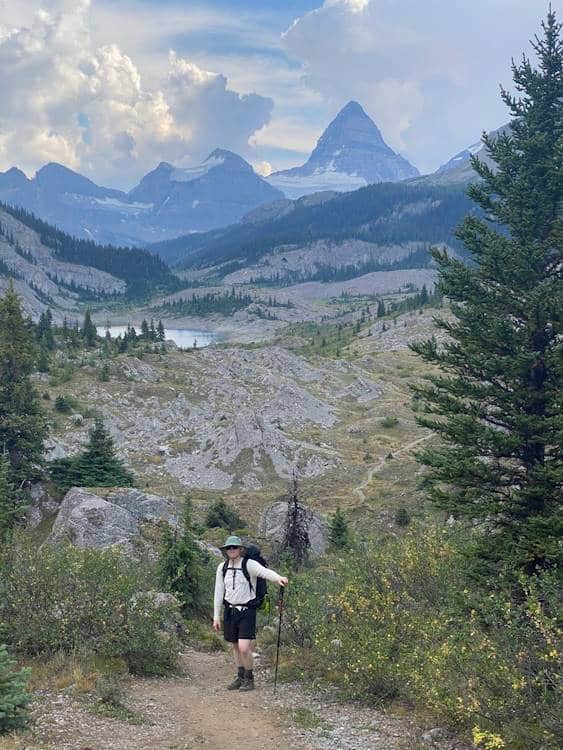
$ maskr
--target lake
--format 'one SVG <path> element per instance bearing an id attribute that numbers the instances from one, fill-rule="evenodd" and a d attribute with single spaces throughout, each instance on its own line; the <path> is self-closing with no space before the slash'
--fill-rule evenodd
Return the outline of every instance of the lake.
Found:
<path id="1" fill-rule="evenodd" d="M 216 341 L 217 337 L 213 332 L 189 329 L 165 328 L 165 338 L 172 340 L 181 348 L 190 348 L 194 346 L 195 341 L 198 347 L 204 347 Z M 99 336 L 105 336 L 106 330 L 109 330 L 112 338 L 116 338 L 119 334 L 123 336 L 127 329 L 127 325 L 116 325 L 114 326 L 97 326 L 97 332 Z M 141 325 L 135 327 L 137 335 L 140 335 Z"/>

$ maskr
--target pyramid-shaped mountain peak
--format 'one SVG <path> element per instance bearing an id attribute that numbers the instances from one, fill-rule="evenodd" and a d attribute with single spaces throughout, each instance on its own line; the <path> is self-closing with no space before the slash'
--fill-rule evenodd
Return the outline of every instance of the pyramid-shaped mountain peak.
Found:
<path id="1" fill-rule="evenodd" d="M 375 182 L 397 181 L 418 176 L 419 171 L 403 157 L 395 152 L 386 144 L 378 127 L 357 101 L 352 100 L 341 109 L 322 134 L 308 160 L 303 166 L 275 173 L 268 178 L 269 182 L 285 192 L 287 197 L 297 198 L 303 195 L 326 190 L 350 191 Z"/>

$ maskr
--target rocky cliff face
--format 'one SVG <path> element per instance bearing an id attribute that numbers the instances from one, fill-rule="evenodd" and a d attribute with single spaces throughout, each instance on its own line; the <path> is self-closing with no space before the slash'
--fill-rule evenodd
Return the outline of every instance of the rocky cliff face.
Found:
<path id="1" fill-rule="evenodd" d="M 324 190 L 350 191 L 372 183 L 396 181 L 418 176 L 418 170 L 386 144 L 377 126 L 357 102 L 350 101 L 338 114 L 323 133 L 309 159 L 303 166 L 274 173 L 267 179 L 271 184 L 280 189 L 290 198 L 296 198 L 303 195 Z"/>

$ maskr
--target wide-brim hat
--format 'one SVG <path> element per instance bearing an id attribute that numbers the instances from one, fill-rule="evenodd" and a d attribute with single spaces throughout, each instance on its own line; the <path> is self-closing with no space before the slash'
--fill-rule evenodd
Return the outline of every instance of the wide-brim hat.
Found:
<path id="1" fill-rule="evenodd" d="M 224 544 L 219 548 L 224 551 L 228 546 L 239 547 L 244 548 L 244 545 L 240 537 L 235 535 L 230 535 L 226 540 Z"/>

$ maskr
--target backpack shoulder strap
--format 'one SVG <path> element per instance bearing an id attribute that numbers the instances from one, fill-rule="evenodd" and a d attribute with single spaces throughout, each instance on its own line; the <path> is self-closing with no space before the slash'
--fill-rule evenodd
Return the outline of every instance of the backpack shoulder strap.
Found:
<path id="1" fill-rule="evenodd" d="M 251 581 L 250 575 L 247 568 L 247 563 L 249 558 L 246 556 L 244 556 L 241 565 L 243 574 L 248 582 L 251 591 L 251 593 L 253 589 Z"/>
<path id="2" fill-rule="evenodd" d="M 226 560 L 223 565 L 222 570 L 223 579 L 224 579 L 226 574 L 229 562 L 230 561 Z"/>

